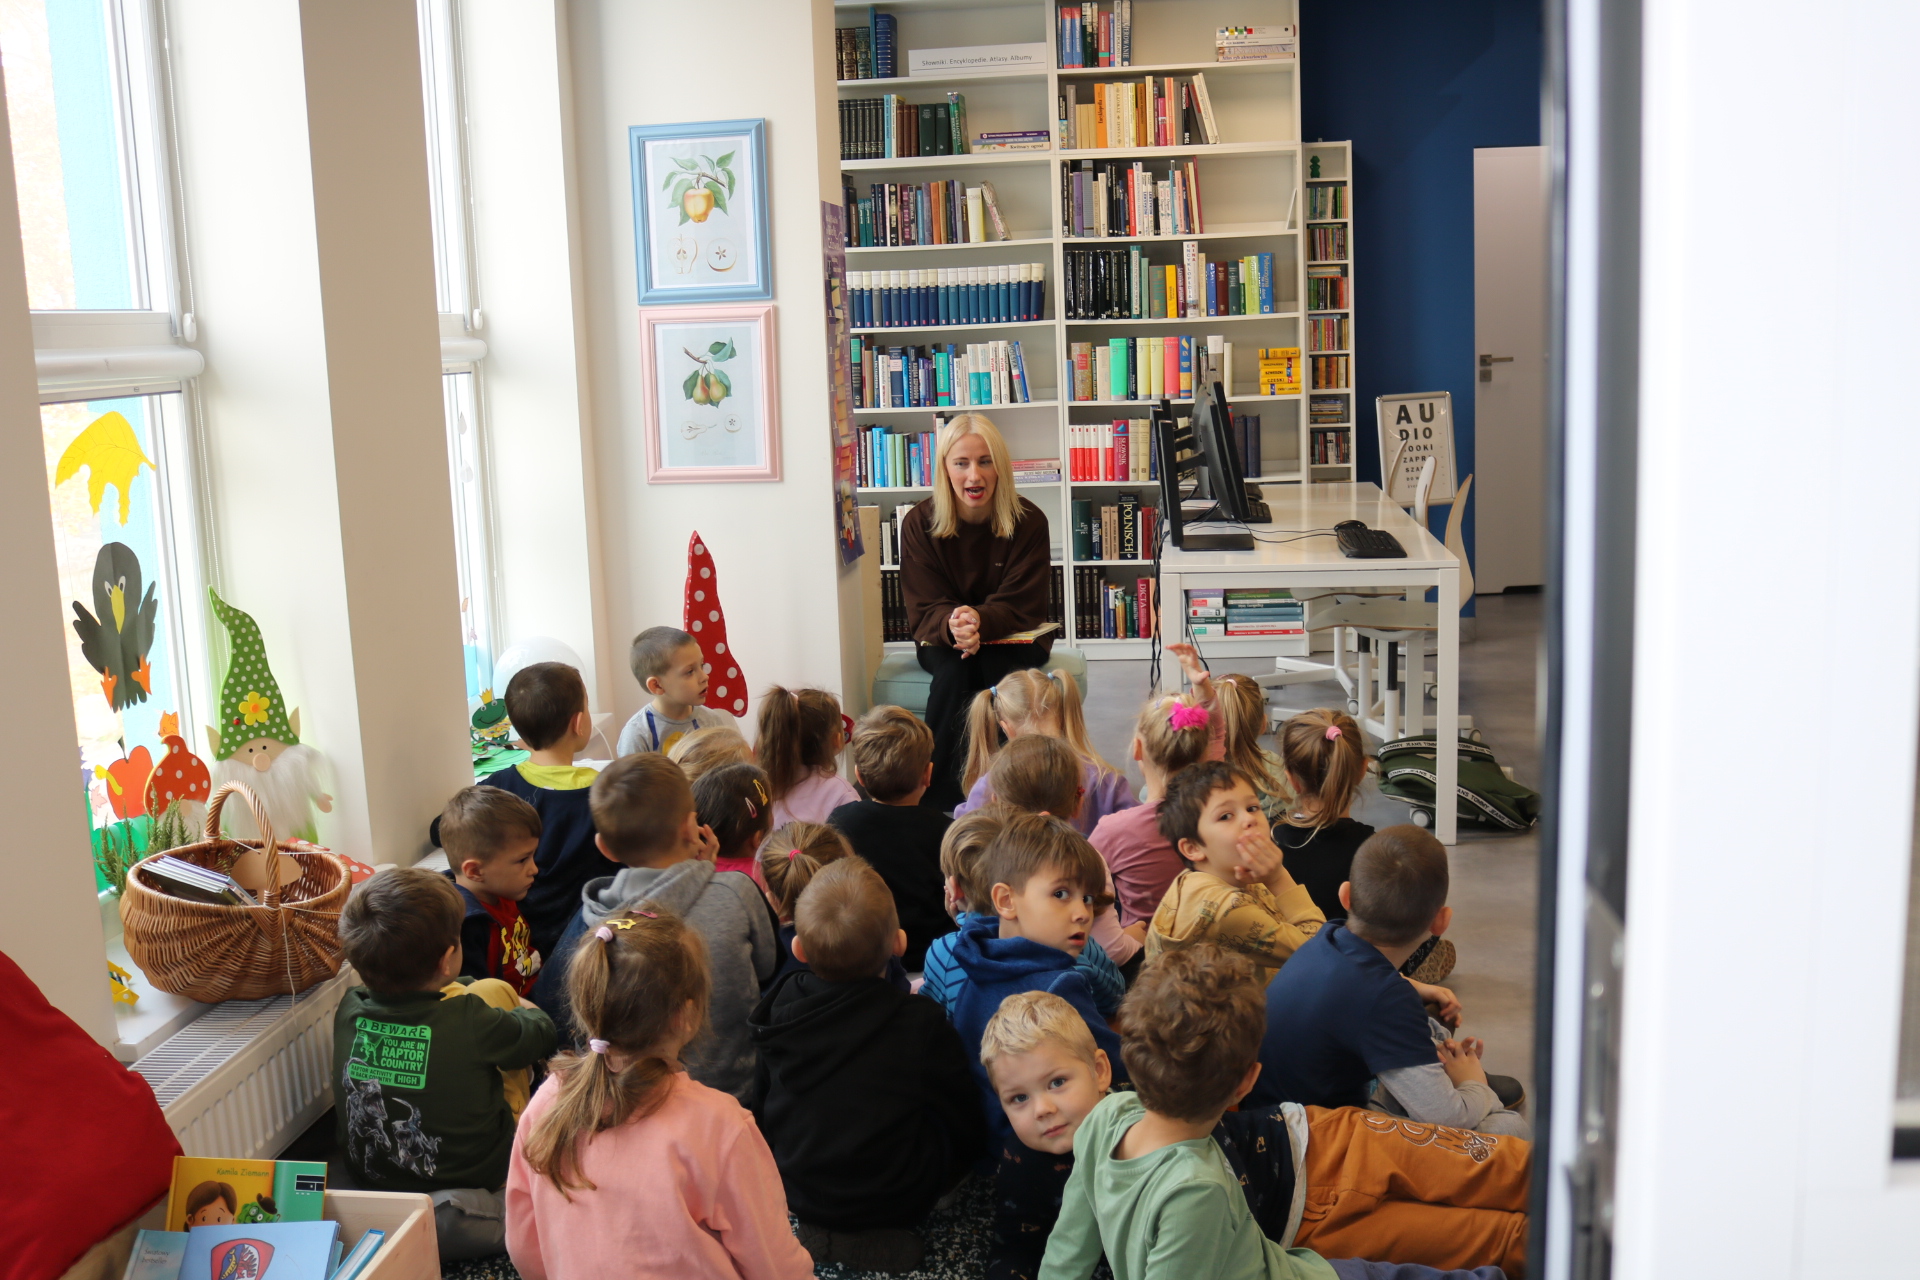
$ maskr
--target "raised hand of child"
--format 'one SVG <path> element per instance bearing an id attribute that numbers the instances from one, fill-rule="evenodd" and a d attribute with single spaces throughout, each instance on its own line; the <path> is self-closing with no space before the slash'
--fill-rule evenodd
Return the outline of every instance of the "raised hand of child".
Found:
<path id="1" fill-rule="evenodd" d="M 1481 1061 L 1482 1042 L 1474 1039 L 1460 1041 L 1450 1040 L 1442 1042 L 1436 1046 L 1438 1057 L 1449 1078 L 1456 1087 L 1467 1082 L 1487 1083 L 1486 1073 Z"/>
<path id="2" fill-rule="evenodd" d="M 710 826 L 702 823 L 697 829 L 695 859 L 715 863 L 720 845 Z"/>
<path id="3" fill-rule="evenodd" d="M 1449 988 L 1422 983 L 1409 978 L 1408 980 L 1426 1007 L 1430 1016 L 1452 1030 L 1458 1030 L 1463 1006 L 1455 995 Z"/>
<path id="4" fill-rule="evenodd" d="M 1176 658 L 1192 689 L 1196 701 L 1201 704 L 1210 704 L 1213 699 L 1213 689 L 1210 674 L 1202 662 L 1195 646 L 1186 643 L 1164 645 L 1164 652 Z"/>

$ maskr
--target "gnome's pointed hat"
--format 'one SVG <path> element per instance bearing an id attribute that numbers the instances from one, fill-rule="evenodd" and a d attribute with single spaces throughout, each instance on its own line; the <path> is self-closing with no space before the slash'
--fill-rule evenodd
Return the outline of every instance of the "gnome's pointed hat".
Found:
<path id="1" fill-rule="evenodd" d="M 229 666 L 220 690 L 218 726 L 221 742 L 215 758 L 226 759 L 242 744 L 261 737 L 296 746 L 299 741 L 289 722 L 285 701 L 269 666 L 259 628 L 250 615 L 227 604 L 210 588 L 212 608 L 229 633 Z"/>

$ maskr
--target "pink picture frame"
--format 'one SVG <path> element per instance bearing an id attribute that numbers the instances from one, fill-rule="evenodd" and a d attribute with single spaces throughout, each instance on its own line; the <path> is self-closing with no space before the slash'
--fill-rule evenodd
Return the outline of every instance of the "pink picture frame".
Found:
<path id="1" fill-rule="evenodd" d="M 648 482 L 654 484 L 777 481 L 781 478 L 781 450 L 777 398 L 778 372 L 773 303 L 643 308 L 639 312 Z"/>

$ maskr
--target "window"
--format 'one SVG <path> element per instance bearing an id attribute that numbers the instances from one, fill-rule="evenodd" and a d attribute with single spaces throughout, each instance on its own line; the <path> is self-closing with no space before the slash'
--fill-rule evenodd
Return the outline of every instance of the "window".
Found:
<path id="1" fill-rule="evenodd" d="M 474 411 L 476 373 L 468 372 L 445 373 L 443 377 L 464 655 L 468 699 L 475 699 L 491 685 L 495 645 L 493 632 L 489 492 L 483 447 Z"/>
<path id="2" fill-rule="evenodd" d="M 183 397 L 177 393 L 48 404 L 41 409 L 75 720 L 81 745 L 80 776 L 94 833 L 96 870 L 103 890 L 115 880 L 110 851 L 145 849 L 151 819 L 146 796 L 148 777 L 168 754 L 170 735 L 198 755 L 204 690 L 197 690 L 204 647 L 198 548 L 192 539 L 191 496 L 185 485 Z"/>
<path id="3" fill-rule="evenodd" d="M 146 10 L 135 0 L 8 0 L 0 6 L 0 50 L 5 56 L 6 84 L 31 307 L 37 311 L 94 310 L 167 310 L 171 307 L 160 162 Z"/>

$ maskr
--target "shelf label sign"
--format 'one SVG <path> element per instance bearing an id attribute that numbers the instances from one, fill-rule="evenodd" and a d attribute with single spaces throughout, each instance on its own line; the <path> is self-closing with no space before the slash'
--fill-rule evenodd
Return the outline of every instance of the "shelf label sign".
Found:
<path id="1" fill-rule="evenodd" d="M 1457 485 L 1450 392 L 1442 391 L 1376 397 L 1376 412 L 1384 490 L 1392 501 L 1410 507 L 1416 500 L 1421 475 L 1429 457 L 1434 461 L 1434 474 L 1427 502 L 1438 505 L 1453 500 Z"/>

